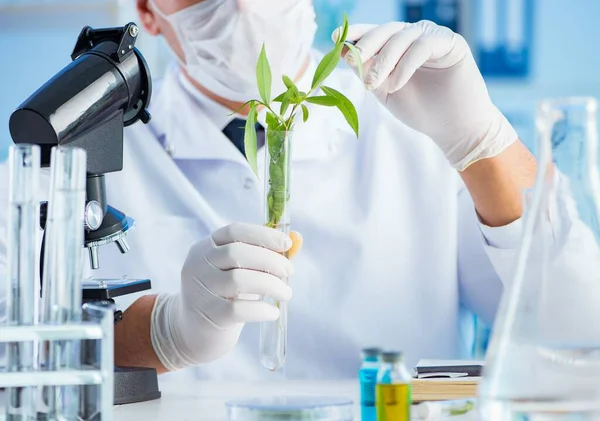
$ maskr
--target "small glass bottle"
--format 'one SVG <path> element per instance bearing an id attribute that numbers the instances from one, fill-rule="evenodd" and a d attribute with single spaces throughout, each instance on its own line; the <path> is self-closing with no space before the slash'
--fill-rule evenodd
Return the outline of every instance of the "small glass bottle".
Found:
<path id="1" fill-rule="evenodd" d="M 362 350 L 362 364 L 359 371 L 360 391 L 361 415 L 361 421 L 377 421 L 377 417 L 375 405 L 376 400 L 375 395 L 375 390 L 377 382 L 377 375 L 380 365 L 381 348 L 366 348 Z"/>
<path id="2" fill-rule="evenodd" d="M 401 352 L 382 352 L 382 363 L 377 376 L 376 395 L 376 403 L 377 421 L 410 421 L 410 412 L 412 400 L 412 395 L 411 376 L 403 362 L 403 356 Z"/>

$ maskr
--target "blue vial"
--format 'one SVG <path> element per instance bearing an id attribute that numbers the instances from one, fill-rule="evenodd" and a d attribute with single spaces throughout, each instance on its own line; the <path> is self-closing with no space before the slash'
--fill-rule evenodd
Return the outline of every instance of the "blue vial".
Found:
<path id="1" fill-rule="evenodd" d="M 376 393 L 377 375 L 380 365 L 380 361 L 381 349 L 377 348 L 366 348 L 362 350 L 362 364 L 359 373 L 360 389 L 361 417 L 362 421 L 377 421 L 376 406 Z"/>

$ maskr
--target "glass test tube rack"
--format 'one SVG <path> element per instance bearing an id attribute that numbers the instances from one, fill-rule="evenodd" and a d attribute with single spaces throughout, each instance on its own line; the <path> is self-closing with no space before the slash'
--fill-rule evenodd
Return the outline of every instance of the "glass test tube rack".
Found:
<path id="1" fill-rule="evenodd" d="M 68 386 L 81 386 L 81 395 L 86 397 L 81 400 L 80 419 L 90 419 L 106 421 L 112 421 L 113 399 L 113 372 L 114 368 L 113 357 L 113 338 L 114 316 L 112 307 L 105 307 L 92 304 L 83 304 L 84 317 L 88 321 L 58 325 L 2 326 L 0 337 L 0 344 L 21 343 L 39 343 L 55 341 L 94 341 L 88 348 L 94 348 L 99 349 L 99 356 L 92 358 L 82 357 L 82 370 L 47 370 L 42 366 L 33 371 L 9 372 L 0 372 L 0 388 L 14 388 L 33 387 L 38 388 Z M 84 393 L 84 389 L 90 386 L 96 386 L 96 391 L 91 393 Z M 38 407 L 43 414 L 43 402 L 38 402 Z M 0 414 L 1 420 L 4 414 Z"/>
<path id="2" fill-rule="evenodd" d="M 114 354 L 114 315 L 112 305 L 88 303 L 81 306 L 81 294 L 83 227 L 83 211 L 85 199 L 86 151 L 75 148 L 52 149 L 51 160 L 50 204 L 46 230 L 48 234 L 48 246 L 45 251 L 44 280 L 44 304 L 40 318 L 36 316 L 37 301 L 35 283 L 36 251 L 36 207 L 41 148 L 35 145 L 16 145 L 11 147 L 9 161 L 10 169 L 8 227 L 7 323 L 0 327 L 0 345 L 7 344 L 7 369 L 0 372 L 0 388 L 5 388 L 6 406 L 0 417 L 10 421 L 40 420 L 49 421 L 69 420 L 96 421 L 112 421 Z"/>

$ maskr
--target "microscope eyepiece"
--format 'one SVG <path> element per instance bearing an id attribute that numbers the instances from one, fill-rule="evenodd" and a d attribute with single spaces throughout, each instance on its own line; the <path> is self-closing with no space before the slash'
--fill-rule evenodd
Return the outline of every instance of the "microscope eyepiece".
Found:
<path id="1" fill-rule="evenodd" d="M 122 170 L 123 128 L 138 121 L 146 123 L 151 119 L 148 110 L 152 88 L 150 71 L 142 55 L 134 46 L 139 30 L 134 23 L 118 28 L 96 29 L 86 27 L 81 31 L 71 57 L 73 61 L 28 98 L 11 116 L 9 123 L 10 132 L 14 142 L 39 144 L 42 149 L 42 165 L 49 166 L 51 147 L 62 145 L 76 146 L 85 149 L 88 155 L 88 173 L 101 174 Z"/>

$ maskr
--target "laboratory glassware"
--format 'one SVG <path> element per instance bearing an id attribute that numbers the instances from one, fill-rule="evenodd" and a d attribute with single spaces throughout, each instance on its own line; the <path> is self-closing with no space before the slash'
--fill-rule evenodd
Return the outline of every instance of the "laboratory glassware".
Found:
<path id="1" fill-rule="evenodd" d="M 537 176 L 533 190 L 524 192 L 524 230 L 513 277 L 501 302 L 479 392 L 479 408 L 484 420 L 499 420 L 506 421 L 527 419 L 578 420 L 600 419 L 600 307 L 600 179 L 598 169 L 597 100 L 590 98 L 561 98 L 543 101 L 538 106 L 536 122 L 539 154 Z"/>
<path id="2" fill-rule="evenodd" d="M 412 388 L 411 381 L 412 377 L 403 362 L 403 354 L 400 352 L 388 351 L 390 352 L 383 352 L 381 358 L 382 362 L 377 376 L 376 395 L 376 405 L 377 421 L 410 421 L 410 413 L 412 401 Z"/>
<path id="3" fill-rule="evenodd" d="M 290 180 L 291 170 L 290 165 L 291 145 L 293 132 L 287 131 L 273 131 L 267 130 L 265 146 L 265 173 L 264 186 L 265 198 L 264 202 L 265 210 L 265 225 L 289 235 L 290 231 L 290 215 L 288 203 L 290 196 Z M 265 302 L 279 307 L 280 314 L 278 320 L 260 323 L 260 359 L 263 366 L 272 371 L 279 369 L 284 365 L 287 352 L 287 303 L 277 302 L 272 297 L 264 297 Z M 288 284 L 288 279 L 282 280 Z"/>
<path id="4" fill-rule="evenodd" d="M 361 421 L 377 421 L 375 402 L 376 404 L 375 391 L 377 380 L 377 374 L 380 367 L 380 363 L 381 349 L 377 348 L 366 348 L 362 350 L 362 364 L 359 370 L 360 392 L 361 416 Z"/>
<path id="5" fill-rule="evenodd" d="M 82 310 L 82 289 L 84 216 L 86 189 L 86 153 L 84 149 L 68 147 L 54 147 L 51 153 L 51 167 L 50 190 L 45 236 L 46 236 L 42 290 L 42 320 L 44 324 L 60 324 L 81 322 Z M 42 394 L 46 405 L 49 420 L 58 419 L 76 419 L 79 406 L 79 387 L 75 386 L 45 387 Z M 49 370 L 80 369 L 81 351 L 80 341 L 55 341 L 42 344 L 43 366 Z"/>
<path id="6" fill-rule="evenodd" d="M 37 322 L 36 306 L 37 302 L 36 273 L 36 234 L 38 230 L 38 203 L 37 199 L 40 167 L 40 147 L 35 145 L 20 144 L 9 147 L 9 199 L 7 237 L 7 261 L 8 285 L 6 297 L 8 324 L 32 326 Z M 6 419 L 10 421 L 35 419 L 36 413 L 36 390 L 33 386 L 24 388 L 9 388 L 6 392 Z M 7 371 L 11 372 L 32 371 L 36 369 L 34 343 L 13 342 L 7 344 Z"/>
<path id="7" fill-rule="evenodd" d="M 277 397 L 254 398 L 245 400 L 226 402 L 229 421 L 256 421 L 275 420 L 298 421 L 353 421 L 353 403 L 351 399 L 332 397 L 288 396 L 279 396 Z"/>
<path id="8" fill-rule="evenodd" d="M 84 340 L 82 344 L 82 370 L 95 370 L 100 373 L 106 378 L 105 382 L 82 385 L 78 421 L 94 421 L 99 420 L 104 421 L 106 415 L 111 412 L 114 399 L 113 378 L 114 374 L 114 353 L 113 334 L 114 312 L 115 306 L 110 301 L 88 303 L 83 306 L 82 318 L 85 322 L 102 326 L 104 331 L 102 341 L 94 340 Z M 111 334 L 107 335 L 108 330 Z"/>
<path id="9" fill-rule="evenodd" d="M 114 314 L 110 306 L 89 303 L 82 306 L 85 322 L 61 324 L 43 324 L 43 322 L 33 325 L 11 325 L 2 327 L 0 338 L 0 345 L 4 343 L 32 343 L 46 341 L 69 341 L 78 340 L 93 341 L 100 346 L 84 358 L 86 365 L 81 370 L 59 367 L 54 370 L 47 370 L 39 364 L 31 370 L 17 372 L 0 370 L 0 388 L 22 388 L 96 385 L 95 389 L 87 389 L 90 393 L 84 393 L 79 404 L 79 415 L 73 418 L 49 416 L 45 405 L 39 404 L 37 417 L 19 419 L 23 421 L 28 420 L 50 420 L 109 421 L 113 420 L 114 382 L 114 356 L 114 341 L 113 336 Z M 60 407 L 55 413 L 66 414 Z"/>

